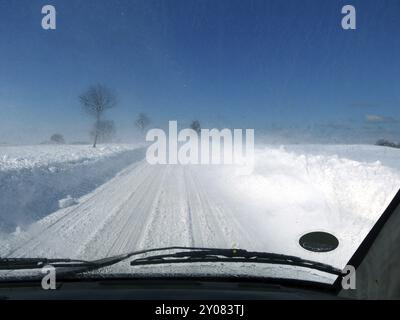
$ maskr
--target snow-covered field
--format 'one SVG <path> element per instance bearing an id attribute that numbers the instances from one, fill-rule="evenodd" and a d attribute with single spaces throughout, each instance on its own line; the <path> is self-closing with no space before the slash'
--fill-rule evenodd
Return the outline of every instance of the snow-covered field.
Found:
<path id="1" fill-rule="evenodd" d="M 91 145 L 50 145 L 18 146 L 0 146 L 0 171 L 14 170 L 31 169 L 41 167 L 55 168 L 59 166 L 65 166 L 88 162 L 120 154 L 135 149 L 135 145 L 123 144 L 107 145 L 100 145 L 96 148 L 92 148 Z"/>
<path id="2" fill-rule="evenodd" d="M 86 145 L 47 145 L 25 146 L 0 146 L 0 233 L 8 232 L 25 227 L 32 222 L 47 215 L 66 203 L 63 199 L 69 197 L 79 197 L 91 191 L 106 181 L 139 156 L 133 145 L 120 145 L 101 145 L 96 148 Z M 140 157 L 144 154 L 140 153 Z"/>
<path id="3" fill-rule="evenodd" d="M 255 167 L 251 174 L 234 166 L 206 166 L 150 165 L 136 157 L 128 166 L 107 182 L 78 199 L 72 195 L 75 201 L 66 200 L 67 205 L 17 233 L 8 235 L 0 247 L 0 256 L 26 256 L 71 257 L 90 259 L 141 249 L 173 245 L 223 247 L 238 247 L 246 249 L 289 254 L 327 263 L 342 269 L 369 230 L 385 209 L 400 187 L 400 150 L 366 145 L 342 146 L 293 145 L 289 146 L 266 146 L 257 148 Z M 335 251 L 328 253 L 310 253 L 301 248 L 298 243 L 299 237 L 308 231 L 326 230 L 339 238 L 340 244 Z M 14 188 L 11 177 L 3 190 Z M 0 204 L 8 206 L 6 197 L 0 197 Z M 116 156 L 112 153 L 113 159 L 119 159 L 123 152 Z"/>

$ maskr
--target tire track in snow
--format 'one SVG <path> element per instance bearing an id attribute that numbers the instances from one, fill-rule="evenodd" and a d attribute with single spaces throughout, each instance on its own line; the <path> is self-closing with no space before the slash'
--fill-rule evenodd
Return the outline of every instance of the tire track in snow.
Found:
<path id="1" fill-rule="evenodd" d="M 123 228 L 106 255 L 108 256 L 139 249 L 138 244 L 145 232 L 148 221 L 154 213 L 153 212 L 154 203 L 158 201 L 159 194 L 166 172 L 157 168 L 152 174 L 151 180 L 148 182 L 146 181 L 140 190 L 139 198 L 132 197 L 125 205 L 125 210 L 127 218 L 124 222 Z"/>
<path id="2" fill-rule="evenodd" d="M 188 213 L 189 209 L 187 203 L 187 187 L 184 178 L 184 171 L 182 166 L 171 165 L 165 168 L 166 173 L 163 185 L 154 206 L 151 211 L 151 217 L 143 235 L 144 235 L 139 245 L 140 248 L 162 247 L 167 246 L 190 246 L 194 244 L 191 229 L 192 229 L 190 219 Z"/>
<path id="3" fill-rule="evenodd" d="M 80 204 L 61 210 L 35 224 L 23 235 L 13 243 L 11 241 L 8 256 L 75 257 L 85 259 L 93 259 L 146 248 L 177 245 L 186 246 L 208 246 L 233 247 L 237 239 L 246 237 L 229 210 L 211 200 L 210 196 L 207 192 L 207 181 L 201 181 L 202 173 L 189 166 L 169 165 L 150 166 L 144 161 L 127 168 L 114 178 L 90 194 L 80 199 Z"/>
<path id="4" fill-rule="evenodd" d="M 131 195 L 120 191 L 120 189 L 125 189 L 132 184 L 131 181 L 125 173 L 128 172 L 135 175 L 138 182 L 137 186 L 147 179 L 144 163 L 139 164 L 135 164 L 122 171 L 119 175 L 97 189 L 92 193 L 80 199 L 80 203 L 75 206 L 57 211 L 57 212 L 34 224 L 24 233 L 12 240 L 9 245 L 11 249 L 6 255 L 16 257 L 29 255 L 52 256 L 65 256 L 69 254 L 75 257 L 80 247 L 82 247 L 105 222 L 111 216 L 117 213 L 120 208 L 125 202 L 125 198 Z M 114 203 L 110 200 L 113 199 Z"/>
<path id="5" fill-rule="evenodd" d="M 247 233 L 241 227 L 227 204 L 222 203 L 218 204 L 209 191 L 209 181 L 203 176 L 202 168 L 189 166 L 185 168 L 185 181 L 188 187 L 188 201 L 190 209 L 191 225 L 193 229 L 194 246 L 221 247 L 229 248 L 236 247 L 240 243 L 247 244 L 249 238 Z"/>
<path id="6" fill-rule="evenodd" d="M 120 204 L 120 209 L 111 216 L 109 216 L 104 226 L 100 229 L 96 230 L 96 234 L 80 253 L 81 257 L 93 259 L 94 258 L 118 254 L 130 251 L 137 249 L 137 243 L 140 239 L 140 235 L 144 227 L 148 214 L 147 210 L 150 206 L 156 193 L 154 189 L 156 189 L 155 185 L 162 179 L 163 173 L 160 169 L 145 164 L 143 171 L 146 172 L 144 179 L 138 180 L 134 171 L 127 176 L 128 182 L 125 189 L 119 191 L 129 195 L 124 202 Z"/>

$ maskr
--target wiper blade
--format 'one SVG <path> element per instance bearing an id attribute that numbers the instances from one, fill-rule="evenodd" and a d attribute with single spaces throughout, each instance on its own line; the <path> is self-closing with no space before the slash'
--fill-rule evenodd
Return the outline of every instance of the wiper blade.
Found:
<path id="1" fill-rule="evenodd" d="M 0 258 L 0 270 L 20 270 L 25 269 L 27 270 L 40 269 L 48 265 L 50 265 L 56 268 L 64 268 L 63 273 L 70 273 L 75 274 L 89 271 L 109 266 L 117 263 L 124 260 L 129 257 L 130 254 L 123 254 L 105 258 L 94 260 L 65 259 L 32 258 Z"/>
<path id="2" fill-rule="evenodd" d="M 0 258 L 0 270 L 12 270 L 35 269 L 39 269 L 44 267 L 47 265 L 51 265 L 55 267 L 78 267 L 91 265 L 91 262 L 83 260 L 67 259 L 58 259 L 36 258 Z"/>
<path id="3" fill-rule="evenodd" d="M 0 258 L 0 270 L 29 270 L 40 269 L 48 265 L 50 265 L 56 268 L 64 268 L 62 274 L 77 274 L 92 271 L 118 263 L 134 255 L 137 255 L 155 251 L 163 251 L 161 250 L 184 248 L 182 247 L 170 247 L 166 248 L 161 248 L 138 251 L 134 251 L 129 253 L 117 255 L 96 260 L 65 259 L 32 258 Z"/>
<path id="4" fill-rule="evenodd" d="M 344 276 L 342 271 L 329 265 L 292 256 L 265 252 L 254 252 L 241 249 L 226 249 L 212 248 L 190 247 L 173 246 L 169 247 L 142 250 L 91 261 L 74 259 L 57 259 L 35 258 L 0 258 L 0 270 L 39 269 L 47 265 L 50 265 L 56 268 L 64 268 L 63 274 L 78 274 L 95 270 L 105 267 L 113 265 L 133 256 L 156 252 L 182 250 L 174 253 L 155 255 L 137 259 L 130 262 L 130 266 L 182 263 L 211 262 L 230 262 L 257 263 L 273 264 L 294 266 L 312 269 L 340 276 Z"/>
<path id="5" fill-rule="evenodd" d="M 181 251 L 173 253 L 157 255 L 136 259 L 130 262 L 131 266 L 148 265 L 165 264 L 210 262 L 247 263 L 259 263 L 285 265 L 300 267 L 321 271 L 339 276 L 343 275 L 342 270 L 333 267 L 329 265 L 318 262 L 307 260 L 294 256 L 264 252 L 254 252 L 241 249 L 229 249 L 207 248 L 173 247 L 169 249 L 165 248 L 162 250 L 183 249 L 188 251 Z"/>

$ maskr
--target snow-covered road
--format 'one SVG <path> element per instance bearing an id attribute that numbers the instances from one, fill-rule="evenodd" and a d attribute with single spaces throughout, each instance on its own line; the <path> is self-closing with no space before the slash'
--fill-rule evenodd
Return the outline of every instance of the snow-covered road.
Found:
<path id="1" fill-rule="evenodd" d="M 193 168 L 181 166 L 153 166 L 141 161 L 130 166 L 113 179 L 99 188 L 94 192 L 82 198 L 79 204 L 59 211 L 36 223 L 25 233 L 21 234 L 9 243 L 9 256 L 42 256 L 81 257 L 92 259 L 133 250 L 152 247 L 174 245 L 193 245 L 229 247 L 236 244 L 235 239 L 245 240 L 248 236 L 233 217 L 212 201 L 207 195 L 206 188 Z"/>
<path id="2" fill-rule="evenodd" d="M 268 148 L 257 152 L 256 165 L 252 174 L 243 174 L 237 167 L 162 165 L 150 165 L 144 160 L 133 163 L 100 187 L 79 199 L 78 203 L 58 211 L 33 224 L 25 231 L 9 237 L 0 248 L 0 256 L 22 257 L 27 256 L 62 257 L 93 259 L 141 249 L 177 245 L 183 246 L 232 247 L 289 254 L 327 263 L 342 268 L 398 190 L 400 183 L 400 171 L 385 166 L 378 162 L 360 162 L 328 155 L 299 154 L 276 148 Z M 328 231 L 336 235 L 340 242 L 338 249 L 330 253 L 310 253 L 298 246 L 298 239 L 302 234 L 315 230 Z"/>

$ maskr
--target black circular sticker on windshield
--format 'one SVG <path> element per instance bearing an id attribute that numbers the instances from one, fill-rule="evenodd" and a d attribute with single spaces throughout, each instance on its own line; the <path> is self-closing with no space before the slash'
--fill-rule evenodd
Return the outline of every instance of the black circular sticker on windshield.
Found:
<path id="1" fill-rule="evenodd" d="M 338 247 L 339 243 L 338 239 L 333 235 L 329 233 L 325 232 L 311 232 L 304 235 L 300 238 L 299 243 L 303 248 L 309 251 L 316 252 L 327 252 L 335 250 Z"/>

